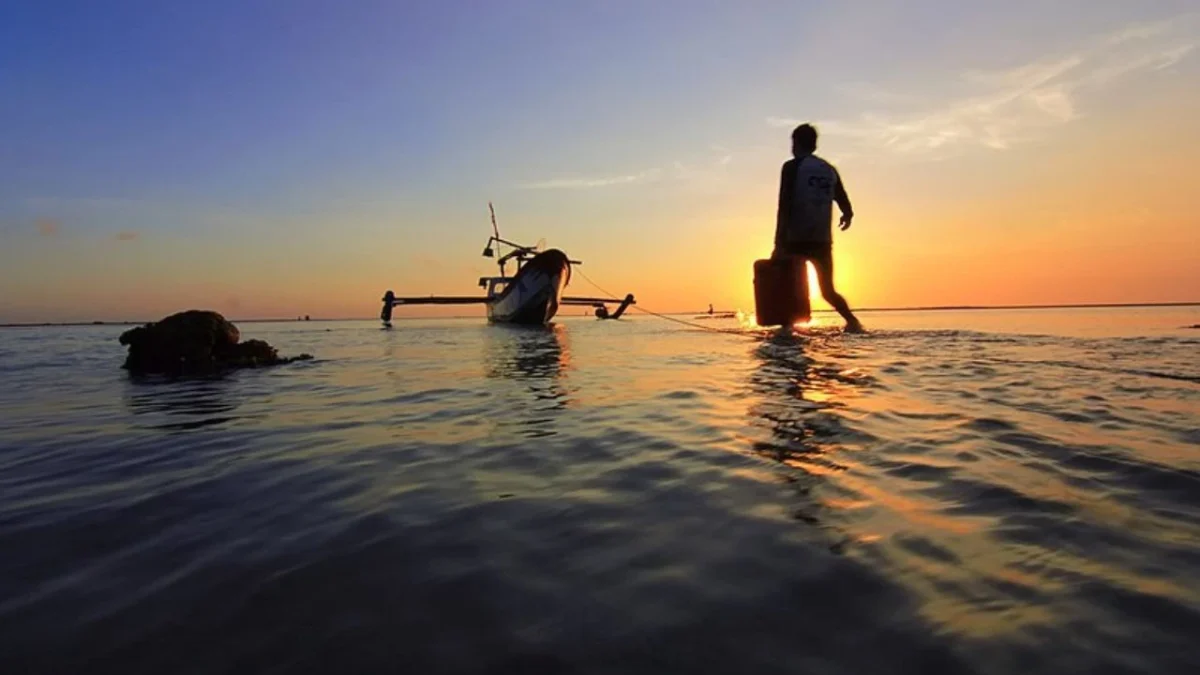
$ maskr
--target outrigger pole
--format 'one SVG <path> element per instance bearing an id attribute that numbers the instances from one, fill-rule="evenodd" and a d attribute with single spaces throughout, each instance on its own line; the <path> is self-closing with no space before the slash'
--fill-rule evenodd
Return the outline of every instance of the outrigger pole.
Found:
<path id="1" fill-rule="evenodd" d="M 619 319 L 631 305 L 636 304 L 633 294 L 627 294 L 624 299 L 618 300 L 614 298 L 562 297 L 561 305 L 590 306 L 595 308 L 595 317 L 602 319 Z M 610 314 L 607 307 L 610 303 L 618 305 L 615 311 Z"/>
<path id="2" fill-rule="evenodd" d="M 389 289 L 382 298 L 383 306 L 380 319 L 386 324 L 390 326 L 394 306 L 402 305 L 454 305 L 487 304 L 492 298 L 471 296 L 434 296 L 398 297 Z M 619 319 L 631 305 L 637 304 L 633 294 L 627 294 L 624 299 L 591 297 L 573 297 L 567 296 L 560 299 L 563 306 L 589 306 L 594 308 L 598 319 Z M 617 309 L 610 314 L 607 305 L 617 305 Z"/>

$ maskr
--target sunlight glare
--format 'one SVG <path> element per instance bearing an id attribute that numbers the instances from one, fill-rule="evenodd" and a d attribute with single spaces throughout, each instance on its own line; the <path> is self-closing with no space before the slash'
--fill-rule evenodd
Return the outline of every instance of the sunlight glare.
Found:
<path id="1" fill-rule="evenodd" d="M 815 304 L 818 302 L 824 303 L 819 287 L 818 279 L 815 271 L 815 267 L 810 263 L 804 263 L 806 267 L 807 281 L 810 304 Z"/>

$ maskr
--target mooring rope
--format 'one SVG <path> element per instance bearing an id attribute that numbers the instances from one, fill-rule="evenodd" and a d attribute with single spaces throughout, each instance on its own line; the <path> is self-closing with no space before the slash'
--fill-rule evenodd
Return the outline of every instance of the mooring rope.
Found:
<path id="1" fill-rule="evenodd" d="M 696 323 L 647 309 L 636 303 L 631 306 L 642 313 L 699 330 L 714 333 L 731 335 L 758 340 L 762 337 L 761 333 L 732 329 L 717 328 Z M 582 270 L 574 270 L 586 281 L 606 296 L 613 298 L 618 297 L 594 281 Z"/>

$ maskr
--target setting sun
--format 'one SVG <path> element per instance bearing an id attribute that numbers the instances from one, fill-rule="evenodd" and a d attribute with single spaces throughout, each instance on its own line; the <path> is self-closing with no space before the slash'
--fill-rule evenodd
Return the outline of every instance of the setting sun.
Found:
<path id="1" fill-rule="evenodd" d="M 824 303 L 821 294 L 817 275 L 814 266 L 810 263 L 806 263 L 806 272 L 808 291 L 811 304 L 816 308 L 818 302 Z"/>

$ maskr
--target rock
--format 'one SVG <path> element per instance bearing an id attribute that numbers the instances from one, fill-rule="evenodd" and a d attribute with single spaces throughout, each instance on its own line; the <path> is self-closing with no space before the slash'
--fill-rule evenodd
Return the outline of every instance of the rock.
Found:
<path id="1" fill-rule="evenodd" d="M 278 365 L 313 358 L 306 354 L 290 358 L 281 358 L 273 347 L 261 340 L 250 340 L 239 344 L 240 334 L 236 326 L 217 313 L 212 311 L 190 310 L 169 316 L 155 323 L 149 323 L 127 331 L 119 337 L 120 344 L 130 347 L 124 368 L 136 374 L 158 373 L 175 375 L 211 373 L 236 368 Z"/>

